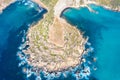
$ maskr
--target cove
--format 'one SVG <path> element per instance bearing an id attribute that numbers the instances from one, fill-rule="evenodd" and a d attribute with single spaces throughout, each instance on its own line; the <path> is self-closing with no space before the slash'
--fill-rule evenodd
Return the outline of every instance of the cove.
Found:
<path id="1" fill-rule="evenodd" d="M 35 3 L 30 0 L 17 0 L 4 9 L 2 13 L 0 13 L 0 80 L 25 80 L 25 77 L 26 75 L 22 73 L 21 68 L 22 67 L 18 67 L 19 60 L 18 60 L 16 55 L 18 50 L 18 48 L 21 44 L 25 42 L 25 39 L 23 42 L 23 37 L 27 37 L 26 36 L 27 31 L 30 26 L 30 25 L 34 25 L 36 23 L 41 19 L 42 19 L 43 15 L 46 11 L 45 9 L 39 6 Z"/>
<path id="2" fill-rule="evenodd" d="M 84 32 L 84 36 L 87 37 L 89 37 L 88 42 L 92 45 L 88 46 L 93 48 L 93 52 L 90 53 L 93 55 L 89 57 L 96 57 L 97 61 L 96 62 L 89 60 L 92 58 L 86 59 L 90 62 L 92 62 L 92 65 L 90 65 L 91 72 L 91 76 L 92 78 L 89 80 L 120 80 L 120 12 L 117 12 L 103 8 L 102 6 L 98 6 L 93 4 L 90 4 L 89 7 L 94 11 L 89 11 L 87 7 L 75 8 L 71 8 L 67 9 L 62 13 L 62 17 L 68 21 L 71 25 L 77 26 L 78 29 Z M 93 68 L 93 64 L 97 69 L 98 70 L 94 70 Z M 88 63 L 87 63 L 88 65 L 90 64 Z"/>

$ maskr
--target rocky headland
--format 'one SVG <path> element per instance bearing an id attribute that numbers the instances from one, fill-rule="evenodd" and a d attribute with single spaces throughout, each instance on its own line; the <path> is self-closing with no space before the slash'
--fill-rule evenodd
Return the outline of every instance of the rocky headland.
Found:
<path id="1" fill-rule="evenodd" d="M 120 11 L 120 0 L 49 0 L 32 0 L 35 2 L 39 5 L 47 9 L 48 11 L 44 16 L 44 18 L 35 25 L 30 27 L 29 29 L 27 37 L 29 41 L 25 41 L 27 42 L 25 44 L 29 45 L 29 48 L 27 50 L 23 50 L 23 51 L 26 55 L 30 55 L 28 59 L 28 64 L 32 66 L 33 66 L 33 68 L 42 69 L 49 72 L 60 71 L 67 69 L 71 67 L 75 67 L 77 65 L 81 63 L 81 58 L 84 52 L 84 44 L 86 43 L 87 39 L 83 38 L 82 34 L 83 34 L 82 32 L 78 30 L 75 26 L 73 26 L 68 23 L 63 19 L 60 16 L 62 11 L 67 8 L 70 7 L 78 8 L 81 6 L 85 6 L 89 8 L 87 5 L 87 4 L 94 3 L 98 5 L 101 5 L 107 8 L 115 10 Z M 7 6 L 11 3 L 15 1 L 13 0 L 1 0 L 0 3 L 0 11 L 1 11 Z"/>
<path id="2" fill-rule="evenodd" d="M 81 7 L 84 6 L 88 7 L 89 10 L 91 10 L 88 6 L 87 4 L 89 4 L 93 3 L 99 5 L 105 5 L 98 1 L 95 1 L 97 2 L 90 0 L 50 0 L 52 1 L 44 0 L 35 0 L 36 4 L 39 1 L 40 4 L 44 4 L 44 5 L 48 11 L 48 13 L 46 13 L 43 19 L 36 25 L 30 28 L 27 36 L 29 39 L 28 43 L 30 46 L 27 50 L 23 51 L 26 53 L 24 54 L 30 54 L 30 56 L 28 60 L 28 63 L 34 67 L 39 69 L 43 69 L 45 71 L 52 72 L 57 71 L 61 71 L 67 69 L 71 67 L 75 67 L 77 65 L 81 63 L 81 58 L 84 52 L 84 44 L 86 43 L 87 39 L 83 38 L 82 33 L 82 32 L 78 30 L 75 26 L 72 26 L 63 19 L 60 16 L 63 10 L 69 7 L 79 8 L 81 5 Z M 113 9 L 112 7 L 109 8 Z M 106 5 L 105 7 L 107 7 Z M 119 7 L 118 5 L 117 7 Z"/>
<path id="3" fill-rule="evenodd" d="M 30 46 L 27 50 L 23 51 L 26 53 L 24 54 L 30 54 L 30 56 L 28 60 L 28 63 L 34 67 L 39 69 L 43 68 L 42 69 L 49 72 L 57 71 L 61 71 L 67 69 L 71 67 L 75 67 L 76 65 L 80 64 L 81 57 L 84 51 L 84 45 L 86 41 L 83 37 L 82 34 L 76 27 L 72 26 L 65 21 L 65 20 L 60 17 L 61 12 L 66 8 L 69 7 L 73 7 L 77 6 L 77 7 L 81 4 L 77 3 L 79 2 L 79 0 L 73 1 L 74 0 L 67 1 L 69 0 L 52 0 L 48 2 L 47 0 L 41 0 L 41 3 L 45 5 L 46 8 L 47 6 L 48 13 L 46 13 L 44 17 L 38 24 L 34 26 L 29 29 L 28 36 L 27 36 L 29 39 L 28 43 Z M 36 3 L 36 0 L 35 1 Z"/>

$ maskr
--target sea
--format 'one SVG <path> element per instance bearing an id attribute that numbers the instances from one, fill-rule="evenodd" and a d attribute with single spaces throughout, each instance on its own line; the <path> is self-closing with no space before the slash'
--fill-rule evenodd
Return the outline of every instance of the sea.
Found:
<path id="1" fill-rule="evenodd" d="M 85 38 L 88 37 L 88 43 L 86 44 L 86 48 L 89 48 L 93 51 L 89 54 L 91 55 L 88 60 L 89 61 L 88 64 L 90 64 L 92 63 L 92 67 L 91 65 L 89 66 L 91 70 L 91 77 L 93 77 L 89 80 L 120 80 L 120 12 L 110 10 L 94 4 L 89 4 L 91 5 L 87 5 L 92 9 L 88 9 L 87 7 L 75 8 L 66 9 L 63 13 L 63 15 L 62 17 L 67 20 L 70 24 L 76 26 L 81 32 L 82 30 L 84 34 L 83 34 Z M 94 57 L 92 62 L 91 57 Z"/>
<path id="2" fill-rule="evenodd" d="M 27 57 L 29 56 L 22 52 L 22 50 L 26 49 L 30 46 L 29 45 L 25 45 L 26 41 L 30 40 L 26 37 L 27 35 L 28 29 L 34 25 L 43 18 L 43 15 L 47 13 L 47 10 L 41 7 L 37 4 L 33 2 L 30 0 L 17 0 L 11 4 L 3 10 L 4 11 L 0 13 L 0 80 L 120 80 L 120 51 L 120 12 L 107 9 L 101 6 L 96 5 L 94 4 L 90 4 L 88 5 L 90 9 L 86 7 L 74 8 L 68 8 L 63 11 L 61 15 L 61 17 L 65 19 L 68 23 L 74 26 L 81 31 L 82 31 L 83 35 L 84 38 L 88 39 L 87 43 L 85 45 L 85 51 L 86 51 L 82 57 L 81 62 L 81 64 L 75 67 L 61 72 L 54 73 L 48 73 L 42 70 L 41 69 L 39 73 L 35 71 L 32 71 L 33 66 L 30 66 L 27 62 Z M 21 57 L 17 56 L 21 54 Z"/>

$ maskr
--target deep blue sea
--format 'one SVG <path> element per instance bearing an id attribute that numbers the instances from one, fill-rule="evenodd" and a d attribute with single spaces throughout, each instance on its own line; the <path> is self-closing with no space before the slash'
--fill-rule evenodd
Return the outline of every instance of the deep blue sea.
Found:
<path id="1" fill-rule="evenodd" d="M 64 11 L 61 16 L 63 18 L 67 20 L 70 24 L 75 26 L 84 33 L 84 37 L 89 39 L 85 46 L 87 51 L 88 49 L 89 51 L 83 55 L 82 59 L 86 59 L 86 61 L 82 62 L 82 64 L 70 69 L 66 71 L 55 73 L 47 73 L 41 70 L 39 74 L 31 71 L 32 67 L 31 66 L 27 64 L 26 57 L 27 57 L 23 52 L 22 54 L 22 49 L 26 49 L 26 46 L 23 47 L 24 44 L 27 40 L 26 36 L 28 30 L 31 25 L 35 25 L 39 20 L 43 18 L 44 13 L 48 11 L 43 8 L 39 6 L 35 3 L 29 0 L 17 0 L 17 1 L 11 4 L 0 13 L 0 80 L 120 80 L 120 50 L 119 45 L 120 47 L 120 12 L 117 12 L 103 8 L 103 7 L 92 4 L 88 6 L 94 11 L 89 11 L 88 8 L 84 7 L 75 9 L 76 8 L 69 8 L 65 10 Z M 24 56 L 20 59 L 17 55 L 20 54 Z M 25 67 L 27 69 L 26 73 L 22 72 Z M 30 46 L 28 45 L 27 45 L 28 48 Z"/>
<path id="2" fill-rule="evenodd" d="M 19 0 L 11 4 L 6 8 L 4 9 L 2 13 L 0 13 L 0 80 L 25 80 L 26 75 L 20 71 L 23 69 L 20 67 L 18 67 L 19 61 L 16 55 L 19 50 L 18 48 L 21 44 L 25 42 L 24 36 L 25 38 L 26 34 L 26 33 L 29 27 L 34 24 L 39 20 L 43 17 L 42 16 L 46 11 L 46 10 L 40 7 L 36 4 L 29 0 Z"/>
<path id="3" fill-rule="evenodd" d="M 91 5 L 88 6 L 94 11 L 89 11 L 88 8 L 85 7 L 77 9 L 74 8 L 66 9 L 63 13 L 62 17 L 66 19 L 70 24 L 77 26 L 77 28 L 84 32 L 84 37 L 88 37 L 89 38 L 88 41 L 89 45 L 86 45 L 86 47 L 91 49 L 91 47 L 93 51 L 90 53 L 91 57 L 96 57 L 96 62 L 92 62 L 93 65 L 89 67 L 91 67 L 91 77 L 93 77 L 93 78 L 89 80 L 120 80 L 120 12 L 117 12 L 103 8 L 103 7 L 91 4 Z M 91 58 L 87 58 L 89 62 L 90 60 L 91 62 Z M 93 70 L 96 69 L 98 70 Z"/>

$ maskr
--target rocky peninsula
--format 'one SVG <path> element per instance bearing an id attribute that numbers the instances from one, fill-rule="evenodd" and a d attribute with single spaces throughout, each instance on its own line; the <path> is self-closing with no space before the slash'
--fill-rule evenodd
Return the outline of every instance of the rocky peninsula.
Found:
<path id="1" fill-rule="evenodd" d="M 74 26 L 72 26 L 65 21 L 65 20 L 60 17 L 62 11 L 67 8 L 69 7 L 73 7 L 77 8 L 81 6 L 87 6 L 87 4 L 92 3 L 93 3 L 107 7 L 114 10 L 120 10 L 120 0 L 49 0 L 32 0 L 35 2 L 39 5 L 47 9 L 48 11 L 44 16 L 44 18 L 35 25 L 30 28 L 28 32 L 27 38 L 30 40 L 25 43 L 29 45 L 29 47 L 27 50 L 23 50 L 23 51 L 26 55 L 30 55 L 28 59 L 28 64 L 32 66 L 33 66 L 33 68 L 42 69 L 49 72 L 60 71 L 67 69 L 71 67 L 75 67 L 77 65 L 81 63 L 81 56 L 83 55 L 84 51 L 84 44 L 85 44 L 87 40 L 81 35 L 84 34 L 80 31 Z M 7 6 L 15 0 L 1 0 L 0 3 L 0 11 L 1 11 Z"/>
<path id="2" fill-rule="evenodd" d="M 101 2 L 97 1 L 95 2 L 87 0 L 50 0 L 52 1 L 44 0 L 32 0 L 35 1 L 37 3 L 39 2 L 40 6 L 42 4 L 48 10 L 48 14 L 47 12 L 44 17 L 38 24 L 34 26 L 29 29 L 28 36 L 29 40 L 27 44 L 31 45 L 30 46 L 27 50 L 23 51 L 26 53 L 24 54 L 30 54 L 30 56 L 28 59 L 28 63 L 34 67 L 38 69 L 42 69 L 41 68 L 45 71 L 49 72 L 60 71 L 67 69 L 71 67 L 75 67 L 77 65 L 81 63 L 81 56 L 83 55 L 84 51 L 84 44 L 85 44 L 87 40 L 82 36 L 82 32 L 78 30 L 75 26 L 72 26 L 65 21 L 65 20 L 60 17 L 62 11 L 67 8 L 70 7 L 78 8 L 81 6 L 87 6 L 87 4 L 92 3 L 101 4 Z"/>
<path id="3" fill-rule="evenodd" d="M 29 40 L 27 44 L 31 45 L 30 46 L 27 50 L 23 51 L 26 53 L 24 54 L 30 54 L 30 56 L 28 59 L 28 63 L 34 67 L 39 69 L 43 68 L 42 69 L 49 72 L 57 71 L 61 71 L 70 67 L 74 67 L 79 64 L 80 64 L 81 57 L 84 51 L 84 45 L 86 41 L 83 37 L 82 34 L 76 27 L 72 26 L 65 21 L 65 20 L 60 17 L 61 12 L 66 8 L 69 7 L 76 6 L 76 1 L 78 2 L 78 0 L 74 1 L 73 0 L 67 1 L 69 0 L 52 0 L 48 2 L 47 0 L 41 0 L 41 3 L 45 5 L 46 8 L 47 6 L 48 13 L 46 13 L 44 17 L 38 24 L 34 26 L 29 29 L 28 36 Z M 34 1 L 37 2 L 36 0 Z M 64 6 L 63 4 L 64 2 Z"/>

